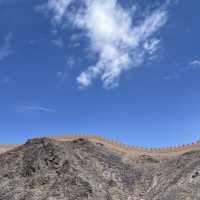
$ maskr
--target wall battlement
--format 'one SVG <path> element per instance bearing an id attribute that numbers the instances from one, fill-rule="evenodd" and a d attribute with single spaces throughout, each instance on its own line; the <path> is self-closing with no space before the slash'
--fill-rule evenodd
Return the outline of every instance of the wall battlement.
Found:
<path id="1" fill-rule="evenodd" d="M 161 155 L 168 154 L 179 154 L 184 153 L 189 151 L 200 150 L 200 141 L 197 141 L 190 144 L 186 144 L 179 146 L 159 148 L 146 148 L 135 146 L 125 144 L 111 140 L 105 138 L 105 137 L 93 135 L 71 135 L 67 136 L 59 136 L 53 137 L 55 136 L 49 137 L 51 138 L 60 141 L 69 141 L 74 140 L 79 138 L 83 138 L 96 142 L 103 143 L 103 144 L 115 149 L 123 151 L 123 152 L 131 154 L 131 153 L 140 154 L 149 154 L 158 155 L 163 154 Z"/>
<path id="2" fill-rule="evenodd" d="M 105 138 L 105 137 L 93 135 L 85 135 L 79 134 L 81 135 L 70 135 L 56 136 L 52 136 L 46 137 L 52 139 L 53 139 L 57 141 L 70 141 L 82 138 L 98 143 L 101 143 L 109 147 L 120 151 L 125 153 L 132 154 L 139 154 L 158 155 L 175 155 L 185 153 L 190 151 L 199 150 L 200 150 L 200 141 L 195 142 L 190 144 L 187 144 L 179 146 L 160 148 L 146 148 L 140 147 L 124 144 L 111 140 Z M 3 153 L 20 145 L 0 145 L 0 153 Z M 42 138 L 44 137 L 40 137 L 38 138 Z"/>

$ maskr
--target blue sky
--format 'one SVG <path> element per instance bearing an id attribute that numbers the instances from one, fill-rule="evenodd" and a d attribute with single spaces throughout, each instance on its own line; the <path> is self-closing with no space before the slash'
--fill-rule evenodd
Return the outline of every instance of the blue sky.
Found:
<path id="1" fill-rule="evenodd" d="M 133 1 L 107 0 L 36 0 L 32 1 L 18 0 L 0 0 L 0 123 L 0 143 L 22 143 L 28 138 L 46 135 L 81 134 L 96 134 L 125 143 L 148 147 L 158 147 L 175 145 L 192 142 L 200 138 L 200 57 L 199 42 L 200 28 L 199 24 L 200 18 L 199 10 L 200 2 L 196 0 L 186 1 L 137 0 Z"/>

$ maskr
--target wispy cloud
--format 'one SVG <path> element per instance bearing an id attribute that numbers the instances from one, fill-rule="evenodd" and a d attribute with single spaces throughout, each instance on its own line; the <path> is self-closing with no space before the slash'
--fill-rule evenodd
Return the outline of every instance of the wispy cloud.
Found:
<path id="1" fill-rule="evenodd" d="M 16 106 L 15 111 L 18 112 L 48 112 L 52 113 L 57 111 L 56 110 L 51 108 L 42 106 L 26 105 L 19 105 L 21 106 Z"/>
<path id="2" fill-rule="evenodd" d="M 167 75 L 162 78 L 169 81 L 170 80 L 177 80 L 181 78 L 181 74 L 175 73 L 173 74 Z"/>
<path id="3" fill-rule="evenodd" d="M 195 69 L 199 68 L 200 70 L 200 59 L 198 60 L 194 60 L 191 62 L 190 62 L 189 66 L 191 69 Z"/>
<path id="4" fill-rule="evenodd" d="M 68 74 L 66 70 L 65 71 L 61 71 L 57 72 L 57 77 L 58 81 L 62 81 L 61 82 L 65 80 L 68 76 Z"/>
<path id="5" fill-rule="evenodd" d="M 75 62 L 75 58 L 72 56 L 68 56 L 70 57 L 66 57 L 66 68 L 62 71 L 57 72 L 57 77 L 58 81 L 62 82 L 68 78 L 69 76 L 70 71 L 69 73 L 69 71 L 73 69 Z"/>
<path id="6" fill-rule="evenodd" d="M 77 81 L 81 88 L 87 87 L 93 83 L 94 79 L 99 78 L 102 82 L 104 88 L 109 89 L 118 86 L 121 75 L 132 68 L 141 66 L 145 59 L 152 57 L 157 51 L 160 44 L 160 40 L 157 36 L 160 29 L 167 21 L 168 15 L 165 5 L 153 10 L 144 16 L 142 12 L 139 22 L 136 15 L 137 8 L 134 4 L 131 9 L 124 9 L 117 0 L 109 0 L 105 1 L 101 0 L 81 0 L 78 8 L 74 4 L 74 9 L 67 9 L 71 6 L 72 8 L 75 0 L 49 0 L 47 5 L 45 7 L 53 13 L 53 21 L 59 24 L 67 20 L 75 27 L 82 31 L 89 40 L 89 45 L 90 53 L 93 54 L 97 57 L 97 61 L 91 66 L 84 66 L 88 68 L 79 74 Z"/>
<path id="7" fill-rule="evenodd" d="M 53 44 L 58 47 L 61 48 L 63 47 L 64 43 L 62 39 L 63 38 L 59 38 L 52 40 L 52 44 Z"/>
<path id="8" fill-rule="evenodd" d="M 73 1 L 71 0 L 49 0 L 47 6 L 50 10 L 52 10 L 54 14 L 54 18 L 55 22 L 59 23 L 62 19 L 65 14 L 65 12 L 67 8 L 70 4 Z"/>
<path id="9" fill-rule="evenodd" d="M 0 61 L 1 61 L 7 57 L 12 53 L 11 46 L 11 42 L 13 35 L 12 33 L 9 33 L 5 38 L 2 46 L 0 46 Z"/>
<path id="10" fill-rule="evenodd" d="M 200 59 L 195 59 L 193 60 L 188 63 L 184 63 L 184 65 L 187 65 L 179 70 L 181 71 L 192 70 L 195 70 L 200 69 Z"/>
<path id="11" fill-rule="evenodd" d="M 181 78 L 181 77 L 186 75 L 187 73 L 184 72 L 199 70 L 198 69 L 200 70 L 200 60 L 198 59 L 196 59 L 189 62 L 190 63 L 186 62 L 188 63 L 184 62 L 176 63 L 177 66 L 180 66 L 181 64 L 181 68 L 179 68 L 171 74 L 164 76 L 163 79 L 168 80 L 177 80 Z M 182 65 L 185 65 L 183 68 Z"/>

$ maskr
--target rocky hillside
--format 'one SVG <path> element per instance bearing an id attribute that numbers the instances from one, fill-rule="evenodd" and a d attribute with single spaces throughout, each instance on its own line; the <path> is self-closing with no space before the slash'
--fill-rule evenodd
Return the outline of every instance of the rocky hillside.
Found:
<path id="1" fill-rule="evenodd" d="M 0 200 L 200 200 L 200 150 L 190 151 L 186 153 L 179 155 L 162 158 L 148 155 L 128 155 L 121 152 L 105 146 L 101 143 L 79 138 L 72 141 L 58 141 L 46 138 L 28 140 L 27 143 L 4 153 L 0 154 Z"/>

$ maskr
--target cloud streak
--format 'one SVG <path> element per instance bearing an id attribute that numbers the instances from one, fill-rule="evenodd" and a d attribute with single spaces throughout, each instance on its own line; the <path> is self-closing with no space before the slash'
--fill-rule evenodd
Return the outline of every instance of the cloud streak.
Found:
<path id="1" fill-rule="evenodd" d="M 27 105 L 20 105 L 22 106 L 17 106 L 16 109 L 17 112 L 47 112 L 52 113 L 56 112 L 56 110 L 48 107 L 39 106 Z"/>
<path id="2" fill-rule="evenodd" d="M 12 33 L 10 33 L 5 37 L 4 42 L 2 46 L 0 46 L 0 61 L 4 60 L 6 58 L 12 53 L 11 46 L 11 41 L 13 36 Z"/>
<path id="3" fill-rule="evenodd" d="M 88 68 L 81 72 L 77 78 L 80 87 L 83 88 L 87 87 L 92 84 L 95 79 L 100 78 L 104 88 L 108 89 L 113 88 L 119 85 L 119 80 L 122 74 L 135 67 L 139 67 L 144 62 L 146 58 L 152 57 L 157 51 L 161 40 L 156 35 L 161 28 L 166 23 L 168 16 L 168 14 L 165 6 L 162 6 L 143 16 L 141 14 L 140 20 L 134 20 L 138 17 L 136 15 L 137 7 L 135 6 L 130 10 L 122 7 L 117 0 L 81 0 L 80 6 L 73 11 L 70 11 L 69 7 L 74 5 L 75 0 L 49 0 L 46 6 L 53 14 L 54 21 L 59 24 L 66 20 L 72 24 L 76 28 L 83 32 L 85 37 L 89 38 L 89 42 L 88 46 L 91 53 L 97 57 L 97 62 L 90 66 L 84 66 Z"/>

